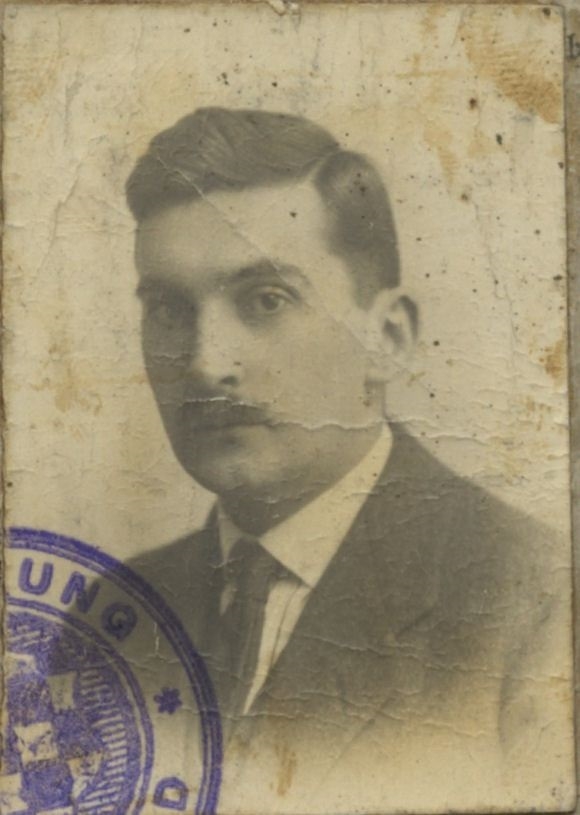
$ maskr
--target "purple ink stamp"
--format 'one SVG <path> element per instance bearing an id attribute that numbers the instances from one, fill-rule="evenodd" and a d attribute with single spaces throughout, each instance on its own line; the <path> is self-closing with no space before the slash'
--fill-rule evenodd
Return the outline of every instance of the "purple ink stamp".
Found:
<path id="1" fill-rule="evenodd" d="M 27 528 L 13 528 L 10 533 L 6 575 L 5 657 L 2 768 L 0 774 L 0 812 L 4 815 L 154 815 L 179 812 L 210 815 L 216 811 L 221 775 L 221 730 L 215 697 L 204 665 L 174 614 L 152 588 L 128 568 L 97 549 L 70 538 Z"/>

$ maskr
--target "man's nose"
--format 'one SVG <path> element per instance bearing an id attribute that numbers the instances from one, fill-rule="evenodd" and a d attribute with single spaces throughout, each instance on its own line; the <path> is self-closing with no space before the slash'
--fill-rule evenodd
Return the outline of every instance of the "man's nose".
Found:
<path id="1" fill-rule="evenodd" d="M 243 333 L 230 309 L 218 303 L 206 305 L 198 315 L 196 336 L 191 361 L 191 373 L 209 387 L 220 386 L 234 387 L 240 382 L 242 375 L 241 355 L 243 340 Z"/>

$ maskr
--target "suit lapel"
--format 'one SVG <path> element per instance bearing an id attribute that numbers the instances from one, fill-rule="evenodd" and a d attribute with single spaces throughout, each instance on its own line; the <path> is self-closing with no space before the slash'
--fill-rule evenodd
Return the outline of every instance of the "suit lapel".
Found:
<path id="1" fill-rule="evenodd" d="M 211 514 L 204 530 L 196 541 L 196 563 L 193 579 L 189 581 L 190 585 L 190 592 L 194 591 L 196 595 L 193 599 L 197 618 L 195 622 L 197 634 L 195 643 L 198 650 L 207 660 L 211 657 L 218 633 L 220 617 L 220 600 L 223 588 L 223 571 L 220 567 L 221 560 L 217 514 L 214 509 Z"/>
<path id="2" fill-rule="evenodd" d="M 209 653 L 214 629 L 219 616 L 219 600 L 221 592 L 221 572 L 218 568 L 220 548 L 215 513 L 211 513 L 204 529 L 176 541 L 169 546 L 146 554 L 132 561 L 131 565 L 163 595 L 186 629 L 197 651 L 205 657 Z"/>
<path id="3" fill-rule="evenodd" d="M 425 483 L 440 483 L 443 468 L 403 432 L 395 428 L 394 443 L 389 462 L 322 578 L 310 595 L 295 629 L 254 704 L 254 710 L 264 712 L 284 706 L 288 715 L 299 717 L 327 707 L 329 716 L 342 712 L 354 704 L 357 713 L 352 722 L 359 725 L 374 714 L 401 685 L 401 674 L 409 671 L 405 642 L 412 635 L 415 624 L 429 615 L 438 595 L 438 541 L 433 540 L 425 504 L 429 499 L 429 489 L 425 495 Z"/>

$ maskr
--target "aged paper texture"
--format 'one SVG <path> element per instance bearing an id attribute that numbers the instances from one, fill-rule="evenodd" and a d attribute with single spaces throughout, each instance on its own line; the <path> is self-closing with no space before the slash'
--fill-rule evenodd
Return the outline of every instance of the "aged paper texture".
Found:
<path id="1" fill-rule="evenodd" d="M 578 182 L 580 174 L 580 10 L 577 4 L 572 4 L 567 15 L 566 36 L 567 52 L 566 93 L 567 173 L 568 247 L 569 287 L 570 346 L 571 427 L 572 496 L 577 496 L 580 482 L 580 458 L 578 452 L 580 441 L 580 413 L 577 408 L 580 382 L 580 313 L 578 307 L 580 291 L 580 220 L 577 216 L 580 206 L 580 186 Z M 574 587 L 578 587 L 580 578 L 580 552 L 578 546 L 580 523 L 580 503 L 577 499 L 573 501 L 573 559 L 575 564 Z M 580 685 L 578 681 L 580 661 L 580 641 L 577 623 L 575 629 L 575 639 L 576 739 L 580 728 L 580 720 L 577 714 Z M 576 604 L 575 622 L 579 618 Z M 579 757 L 577 753 L 577 775 Z"/>
<path id="2" fill-rule="evenodd" d="M 189 6 L 8 6 L 4 13 L 4 347 L 6 558 L 5 677 L 0 812 L 13 815 L 193 812 L 233 815 L 563 811 L 575 805 L 573 718 L 563 67 L 565 38 L 559 9 L 524 5 L 210 5 Z"/>

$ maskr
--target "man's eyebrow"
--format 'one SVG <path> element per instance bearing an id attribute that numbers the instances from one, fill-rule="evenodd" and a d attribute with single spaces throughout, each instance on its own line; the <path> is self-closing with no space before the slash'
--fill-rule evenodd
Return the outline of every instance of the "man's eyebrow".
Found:
<path id="1" fill-rule="evenodd" d="M 232 286 L 250 283 L 271 282 L 273 278 L 289 283 L 298 282 L 304 285 L 310 285 L 308 278 L 298 267 L 290 264 L 277 263 L 269 260 L 262 260 L 232 271 L 216 274 L 213 281 L 214 286 Z M 139 283 L 136 289 L 136 295 L 141 299 L 154 296 L 160 297 L 165 296 L 190 299 L 191 295 L 187 288 L 174 281 L 162 279 L 152 276 L 143 278 Z"/>
<path id="2" fill-rule="evenodd" d="M 177 284 L 170 281 L 160 280 L 150 278 L 141 280 L 137 286 L 135 293 L 137 297 L 142 298 L 153 295 L 159 296 L 164 295 L 181 298 L 187 297 L 187 291 L 182 287 Z"/>
<path id="3" fill-rule="evenodd" d="M 281 280 L 292 279 L 307 284 L 309 283 L 308 279 L 304 273 L 296 266 L 289 264 L 277 263 L 273 261 L 264 260 L 237 270 L 230 278 L 230 282 L 238 283 L 258 281 L 268 278 L 276 277 Z"/>

